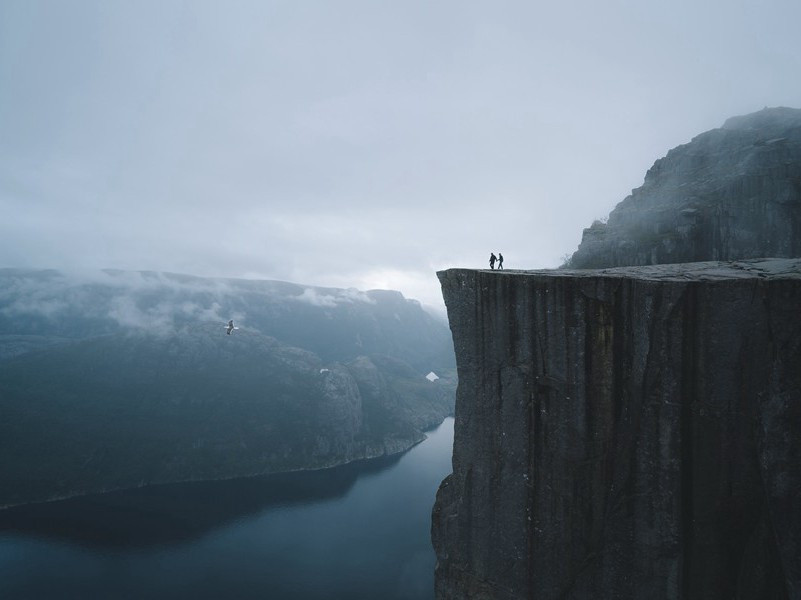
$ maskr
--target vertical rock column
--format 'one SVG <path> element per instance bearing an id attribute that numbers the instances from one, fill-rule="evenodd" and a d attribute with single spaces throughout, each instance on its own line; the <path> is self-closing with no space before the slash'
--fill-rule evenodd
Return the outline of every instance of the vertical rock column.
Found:
<path id="1" fill-rule="evenodd" d="M 454 339 L 459 375 L 452 474 L 441 484 L 434 510 L 432 533 L 437 556 L 436 591 L 439 600 L 473 598 L 799 598 L 801 590 L 801 260 L 767 260 L 732 264 L 704 263 L 587 271 L 501 272 L 450 270 L 439 273 Z"/>

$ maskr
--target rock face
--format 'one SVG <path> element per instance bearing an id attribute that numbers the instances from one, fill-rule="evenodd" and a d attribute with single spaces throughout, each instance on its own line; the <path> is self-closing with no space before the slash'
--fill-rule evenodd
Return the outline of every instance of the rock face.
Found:
<path id="1" fill-rule="evenodd" d="M 436 595 L 439 600 L 474 599 L 628 598 L 767 599 L 801 598 L 801 259 L 769 260 L 621 268 L 598 271 L 481 271 L 454 269 L 439 273 L 456 350 L 458 373 L 453 472 L 441 485 L 433 512 L 432 536 L 437 556 Z"/>
<path id="2" fill-rule="evenodd" d="M 643 186 L 635 190 L 611 212 L 607 224 L 597 221 L 584 232 L 581 244 L 566 266 L 573 268 L 590 268 L 768 257 L 801 257 L 801 109 L 773 108 L 727 120 L 723 127 L 700 134 L 687 144 L 675 148 L 656 162 L 646 175 Z"/>

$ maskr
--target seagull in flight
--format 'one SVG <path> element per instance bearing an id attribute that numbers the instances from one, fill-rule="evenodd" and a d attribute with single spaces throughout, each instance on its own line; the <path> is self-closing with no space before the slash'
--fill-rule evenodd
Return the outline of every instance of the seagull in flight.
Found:
<path id="1" fill-rule="evenodd" d="M 226 327 L 226 334 L 230 335 L 233 329 L 238 329 L 238 327 L 234 327 L 233 320 L 229 320 L 229 321 Z"/>

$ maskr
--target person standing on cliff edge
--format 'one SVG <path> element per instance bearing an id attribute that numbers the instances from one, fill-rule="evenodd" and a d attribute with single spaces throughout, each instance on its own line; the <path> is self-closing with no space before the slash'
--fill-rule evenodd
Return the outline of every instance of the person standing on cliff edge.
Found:
<path id="1" fill-rule="evenodd" d="M 494 253 L 491 253 L 489 260 L 489 262 L 491 270 L 494 270 L 494 266 L 496 261 L 496 255 L 495 257 Z"/>
<path id="2" fill-rule="evenodd" d="M 499 252 L 498 257 L 498 270 L 503 270 L 503 257 L 502 253 Z"/>

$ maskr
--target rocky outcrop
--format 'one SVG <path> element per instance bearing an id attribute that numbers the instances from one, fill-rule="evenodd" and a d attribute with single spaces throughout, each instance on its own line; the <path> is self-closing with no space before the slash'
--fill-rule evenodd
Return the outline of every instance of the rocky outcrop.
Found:
<path id="1" fill-rule="evenodd" d="M 801 110 L 789 108 L 767 108 L 759 112 L 727 120 L 723 127 L 700 134 L 691 141 L 672 150 L 649 170 L 641 187 L 636 189 L 611 212 L 606 223 L 597 221 L 584 232 L 581 244 L 566 266 L 573 268 L 590 268 L 768 257 L 801 257 Z"/>
<path id="2" fill-rule="evenodd" d="M 495 272 L 454 269 L 439 273 L 456 350 L 458 373 L 453 472 L 440 486 L 433 514 L 432 535 L 437 556 L 436 589 L 437 599 L 663 598 L 744 599 L 801 598 L 801 260 L 770 260 L 622 268 L 594 271 Z"/>

